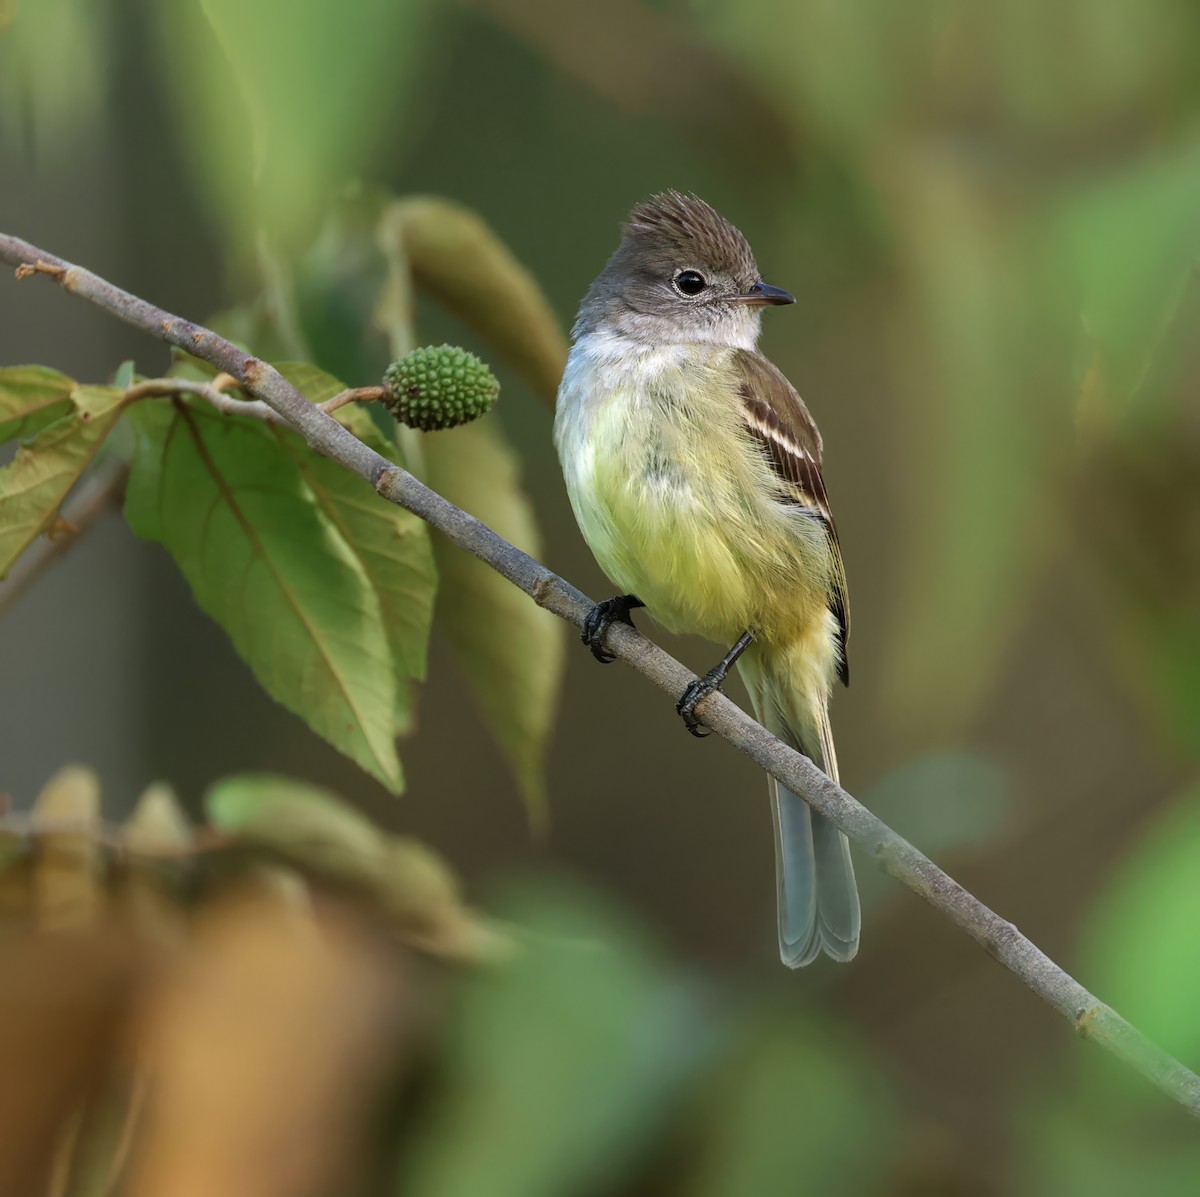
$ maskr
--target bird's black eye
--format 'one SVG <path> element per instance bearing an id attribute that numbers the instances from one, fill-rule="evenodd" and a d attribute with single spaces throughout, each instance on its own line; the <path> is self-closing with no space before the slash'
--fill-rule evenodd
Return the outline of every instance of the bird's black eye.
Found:
<path id="1" fill-rule="evenodd" d="M 708 285 L 704 277 L 695 270 L 684 270 L 677 274 L 673 281 L 678 291 L 687 296 L 695 296 L 702 292 Z"/>

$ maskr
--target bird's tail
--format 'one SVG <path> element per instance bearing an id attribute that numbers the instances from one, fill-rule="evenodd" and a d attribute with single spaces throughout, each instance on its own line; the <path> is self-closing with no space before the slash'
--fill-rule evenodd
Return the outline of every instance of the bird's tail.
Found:
<path id="1" fill-rule="evenodd" d="M 843 833 L 775 779 L 769 778 L 775 834 L 779 943 L 782 962 L 793 969 L 809 964 L 822 952 L 838 961 L 849 961 L 857 953 L 860 929 L 860 906 L 848 842 Z M 803 685 L 804 674 L 752 651 L 739 662 L 758 720 L 778 737 L 808 757 L 836 782 L 838 774 L 823 679 L 812 679 L 814 685 Z"/>

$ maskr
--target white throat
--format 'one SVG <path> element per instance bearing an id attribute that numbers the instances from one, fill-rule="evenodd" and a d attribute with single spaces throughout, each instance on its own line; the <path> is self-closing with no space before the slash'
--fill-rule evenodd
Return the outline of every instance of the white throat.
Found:
<path id="1" fill-rule="evenodd" d="M 617 318 L 600 321 L 585 330 L 577 330 L 575 349 L 592 358 L 627 361 L 660 354 L 673 360 L 686 354 L 688 347 L 701 344 L 733 349 L 754 350 L 760 333 L 761 319 L 758 312 L 748 308 L 739 318 L 711 323 L 697 323 L 679 327 L 657 317 L 627 311 Z"/>

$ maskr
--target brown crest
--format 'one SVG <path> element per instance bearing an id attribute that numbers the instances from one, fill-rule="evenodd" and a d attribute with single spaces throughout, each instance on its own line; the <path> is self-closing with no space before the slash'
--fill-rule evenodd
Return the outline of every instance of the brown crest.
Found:
<path id="1" fill-rule="evenodd" d="M 638 203 L 631 212 L 623 228 L 625 237 L 633 240 L 648 239 L 658 240 L 677 250 L 688 250 L 704 262 L 719 266 L 735 276 L 757 276 L 757 269 L 751 247 L 740 230 L 699 197 L 669 190 Z"/>

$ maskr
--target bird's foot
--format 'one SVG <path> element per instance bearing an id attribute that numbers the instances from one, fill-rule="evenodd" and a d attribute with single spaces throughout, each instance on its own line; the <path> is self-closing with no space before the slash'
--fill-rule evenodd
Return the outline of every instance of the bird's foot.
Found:
<path id="1" fill-rule="evenodd" d="M 580 635 L 582 642 L 589 647 L 596 660 L 603 664 L 611 663 L 616 657 L 604 651 L 603 644 L 608 630 L 613 622 L 620 621 L 634 628 L 630 611 L 645 605 L 635 595 L 616 595 L 593 606 L 584 619 Z"/>
<path id="2" fill-rule="evenodd" d="M 702 730 L 702 725 L 695 715 L 695 708 L 704 699 L 713 693 L 720 692 L 727 673 L 718 666 L 692 681 L 687 687 L 676 705 L 677 713 L 681 716 L 688 731 L 699 739 L 711 734 L 706 730 Z"/>
<path id="3" fill-rule="evenodd" d="M 695 713 L 696 706 L 711 694 L 721 691 L 730 669 L 740 656 L 754 642 L 754 633 L 746 631 L 717 665 L 689 684 L 676 704 L 676 709 L 690 733 L 698 738 L 706 737 L 710 732 L 701 729 L 702 725 Z"/>

